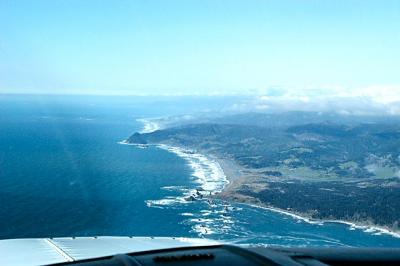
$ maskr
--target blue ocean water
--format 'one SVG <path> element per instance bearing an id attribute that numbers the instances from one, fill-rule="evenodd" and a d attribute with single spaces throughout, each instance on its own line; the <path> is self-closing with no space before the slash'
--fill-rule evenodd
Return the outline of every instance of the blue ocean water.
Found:
<path id="1" fill-rule="evenodd" d="M 171 115 L 199 111 L 192 108 L 212 108 L 221 105 L 216 101 L 181 98 L 162 99 L 148 98 L 45 96 L 1 96 L 0 101 L 0 239 L 11 238 L 107 235 L 130 236 L 168 236 L 203 237 L 239 243 L 258 243 L 273 245 L 317 246 L 321 245 L 382 246 L 400 246 L 400 239 L 377 231 L 336 223 L 312 223 L 283 214 L 255 207 L 218 201 L 199 201 L 189 202 L 182 199 L 187 192 L 197 188 L 201 185 L 191 162 L 170 151 L 156 147 L 142 148 L 117 143 L 143 127 L 137 118 Z M 212 169 L 204 169 L 204 175 L 213 174 Z"/>

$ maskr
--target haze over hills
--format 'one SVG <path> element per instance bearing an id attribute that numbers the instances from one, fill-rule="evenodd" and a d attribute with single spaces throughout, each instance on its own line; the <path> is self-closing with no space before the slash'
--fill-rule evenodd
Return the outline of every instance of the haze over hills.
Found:
<path id="1" fill-rule="evenodd" d="M 237 168 L 237 173 L 227 188 L 219 196 L 225 199 L 254 203 L 265 206 L 271 206 L 296 212 L 316 218 L 327 219 L 336 219 L 381 225 L 397 229 L 400 217 L 400 121 L 398 116 L 353 116 L 330 113 L 295 112 L 265 114 L 259 113 L 240 114 L 214 118 L 196 119 L 197 123 L 189 119 L 180 125 L 175 121 L 171 127 L 145 134 L 136 133 L 129 138 L 128 142 L 144 144 L 165 144 L 187 148 L 230 162 L 222 164 L 227 172 L 232 172 L 230 168 Z"/>

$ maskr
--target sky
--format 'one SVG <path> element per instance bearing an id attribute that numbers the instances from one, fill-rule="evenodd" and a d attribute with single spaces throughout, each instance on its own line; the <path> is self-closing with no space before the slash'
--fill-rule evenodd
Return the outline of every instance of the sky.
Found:
<path id="1" fill-rule="evenodd" d="M 282 97 L 295 97 L 295 101 L 313 97 L 340 97 L 344 95 L 358 97 L 373 97 L 379 101 L 400 101 L 400 1 L 336 0 L 328 1 L 272 0 L 217 0 L 103 1 L 79 0 L 35 1 L 1 0 L 0 5 L 0 93 L 66 94 L 169 95 L 192 94 L 253 94 L 263 95 L 260 101 Z"/>

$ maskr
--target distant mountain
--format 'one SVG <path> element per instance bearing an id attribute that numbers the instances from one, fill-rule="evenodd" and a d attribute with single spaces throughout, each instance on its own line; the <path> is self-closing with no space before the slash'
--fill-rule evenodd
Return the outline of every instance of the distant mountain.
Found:
<path id="1" fill-rule="evenodd" d="M 286 128 L 291 126 L 315 123 L 313 124 L 328 123 L 332 123 L 344 125 L 371 124 L 385 124 L 400 125 L 400 116 L 361 116 L 347 115 L 330 112 L 311 112 L 291 111 L 289 112 L 255 113 L 247 113 L 228 115 L 223 116 L 206 121 L 202 120 L 202 122 L 209 122 L 221 124 L 255 125 L 265 127 L 275 127 Z"/>

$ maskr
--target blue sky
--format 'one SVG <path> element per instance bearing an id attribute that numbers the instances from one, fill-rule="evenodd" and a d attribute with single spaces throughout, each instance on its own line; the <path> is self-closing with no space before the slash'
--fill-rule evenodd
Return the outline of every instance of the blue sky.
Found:
<path id="1" fill-rule="evenodd" d="M 33 1 L 1 0 L 0 5 L 0 93 L 127 94 L 166 94 L 263 93 L 271 88 L 345 88 L 349 89 L 376 86 L 400 86 L 400 1 L 296 1 L 267 1 L 180 0 L 140 1 Z"/>

